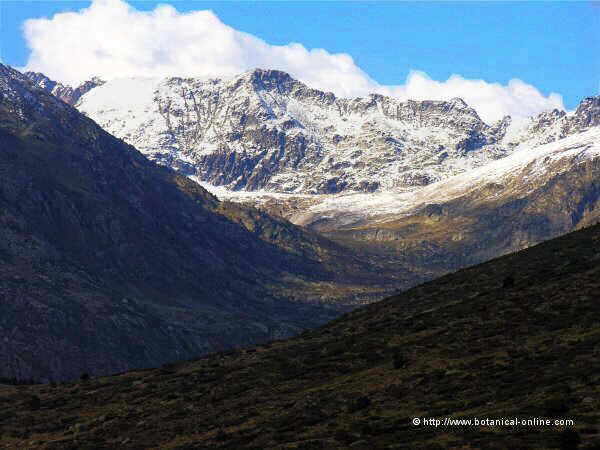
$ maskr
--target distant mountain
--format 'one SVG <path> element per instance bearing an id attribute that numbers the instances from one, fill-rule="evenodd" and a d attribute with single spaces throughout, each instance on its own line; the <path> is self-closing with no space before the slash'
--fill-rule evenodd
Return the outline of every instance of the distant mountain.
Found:
<path id="1" fill-rule="evenodd" d="M 52 80 L 43 74 L 38 72 L 25 72 L 24 75 L 26 77 L 37 86 L 41 88 L 65 102 L 71 105 L 75 105 L 79 99 L 93 88 L 103 85 L 104 81 L 97 77 L 91 79 L 74 88 Z"/>
<path id="2" fill-rule="evenodd" d="M 104 448 L 353 449 L 597 449 L 600 445 L 600 309 L 598 303 L 600 272 L 600 226 L 594 226 L 515 254 L 443 277 L 346 315 L 325 326 L 294 338 L 243 351 L 215 354 L 203 359 L 147 370 L 55 386 L 0 386 L 0 399 L 4 399 L 2 428 L 4 448 Z M 498 425 L 477 425 L 473 419 L 498 421 Z M 503 422 L 517 419 L 527 423 Z"/>
<path id="3" fill-rule="evenodd" d="M 318 230 L 327 236 L 343 242 L 369 246 L 380 251 L 399 255 L 413 267 L 420 267 L 444 272 L 479 263 L 500 255 L 516 251 L 600 221 L 600 125 L 550 143 L 531 148 L 523 147 L 501 160 L 409 193 L 351 194 L 319 199 L 277 199 L 276 205 L 263 201 L 264 209 L 272 208 L 294 222 Z M 286 202 L 294 207 L 286 207 Z"/>
<path id="4" fill-rule="evenodd" d="M 593 127 L 600 126 L 600 96 L 584 98 L 578 106 L 575 111 L 569 114 L 564 111 L 554 109 L 554 110 L 542 113 L 535 117 L 531 118 L 525 126 L 515 130 L 512 136 L 507 136 L 505 140 L 512 146 L 520 145 L 525 147 L 531 147 L 548 143 L 564 138 L 570 135 L 582 132 Z"/>
<path id="5" fill-rule="evenodd" d="M 460 99 L 448 101 L 401 101 L 378 95 L 348 100 L 307 87 L 284 72 L 257 69 L 226 80 L 206 80 L 174 78 L 114 80 L 85 94 L 77 107 L 100 123 L 104 128 L 141 148 L 149 157 L 199 181 L 219 198 L 251 205 L 326 234 L 340 243 L 371 252 L 426 279 L 532 245 L 582 227 L 600 218 L 598 213 L 596 155 L 600 117 L 600 96 L 585 98 L 573 112 L 550 110 L 524 121 L 513 121 L 509 116 L 490 126 Z"/>
<path id="6" fill-rule="evenodd" d="M 105 131 L 68 104 L 32 84 L 27 76 L 0 64 L 0 298 L 0 377 L 52 380 L 78 377 L 82 372 L 100 374 L 153 365 L 223 349 L 283 337 L 330 320 L 341 311 L 391 289 L 395 279 L 382 276 L 381 271 L 358 258 L 353 252 L 280 219 L 273 219 L 263 212 L 219 200 L 189 179 L 147 160 L 141 153 Z"/>
<path id="7" fill-rule="evenodd" d="M 379 95 L 347 100 L 309 87 L 280 71 L 256 69 L 229 79 L 123 79 L 110 81 L 90 91 L 79 100 L 76 107 L 111 133 L 134 145 L 151 159 L 205 182 L 235 190 L 306 193 L 366 192 L 409 189 L 434 182 L 505 156 L 510 149 L 501 143 L 510 121 L 509 117 L 489 127 L 460 98 L 449 101 L 401 101 Z"/>
<path id="8" fill-rule="evenodd" d="M 431 277 L 510 253 L 600 221 L 600 97 L 591 97 L 583 100 L 572 114 L 556 111 L 540 114 L 523 126 L 505 133 L 503 140 L 512 150 L 503 158 L 480 167 L 407 192 L 343 193 L 335 195 L 306 195 L 234 192 L 209 187 L 218 196 L 258 207 L 296 223 L 316 230 L 337 241 L 396 259 L 397 263 L 418 273 L 424 271 Z"/>
<path id="9" fill-rule="evenodd" d="M 370 223 L 384 224 L 427 210 L 434 216 L 436 208 L 440 210 L 439 216 L 450 215 L 477 205 L 494 204 L 497 209 L 503 204 L 519 199 L 521 204 L 535 192 L 551 186 L 560 178 L 570 178 L 572 188 L 587 180 L 592 183 L 591 188 L 600 180 L 600 174 L 595 172 L 595 166 L 600 158 L 600 127 L 592 127 L 586 131 L 549 143 L 530 148 L 523 148 L 502 159 L 468 172 L 408 193 L 385 193 L 365 194 L 359 193 L 324 197 L 312 207 L 301 210 L 289 216 L 292 221 L 327 231 L 366 226 Z M 568 209 L 571 202 L 576 199 L 571 191 L 554 197 L 557 202 L 554 207 Z M 552 213 L 553 206 L 549 204 L 547 209 L 541 209 L 540 213 Z M 568 210 L 566 214 L 571 216 L 574 211 Z"/>
<path id="10" fill-rule="evenodd" d="M 492 125 L 485 124 L 475 111 L 459 98 L 448 101 L 402 101 L 379 95 L 352 99 L 338 98 L 333 94 L 310 88 L 282 71 L 256 69 L 234 77 L 223 79 L 172 78 L 136 78 L 112 80 L 107 83 L 94 79 L 73 90 L 51 81 L 42 74 L 26 73 L 33 81 L 61 98 L 78 98 L 73 101 L 67 100 L 112 134 L 134 145 L 151 159 L 211 186 L 220 186 L 230 191 L 244 191 L 265 193 L 330 194 L 356 192 L 394 192 L 413 191 L 504 157 L 521 148 L 531 148 L 584 131 L 600 124 L 600 97 L 585 99 L 573 113 L 557 110 L 545 112 L 524 122 L 515 122 L 508 116 Z M 62 95 L 64 89 L 78 95 Z"/>

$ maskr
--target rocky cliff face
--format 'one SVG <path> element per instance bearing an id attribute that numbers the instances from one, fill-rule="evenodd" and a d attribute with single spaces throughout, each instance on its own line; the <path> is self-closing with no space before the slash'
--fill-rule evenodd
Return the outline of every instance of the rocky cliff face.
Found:
<path id="1" fill-rule="evenodd" d="M 55 96 L 68 104 L 73 105 L 85 94 L 94 88 L 103 85 L 104 81 L 99 78 L 95 77 L 74 88 L 70 86 L 66 86 L 58 82 L 52 80 L 43 74 L 38 72 L 27 72 L 23 75 L 37 86 L 42 88 L 47 92 Z"/>
<path id="2" fill-rule="evenodd" d="M 401 101 L 375 94 L 365 98 L 346 99 L 311 88 L 280 71 L 257 69 L 229 79 L 124 79 L 111 81 L 103 85 L 88 83 L 76 106 L 111 133 L 134 145 L 150 158 L 197 180 L 233 191 L 253 191 L 304 194 L 332 194 L 352 192 L 384 192 L 411 191 L 473 169 L 506 156 L 519 148 L 542 145 L 598 125 L 598 98 L 585 99 L 573 114 L 557 110 L 543 113 L 525 123 L 513 123 L 509 116 L 490 126 L 483 122 L 475 111 L 458 98 L 450 101 Z M 39 74 L 32 74 L 39 85 L 50 86 L 52 82 Z"/>
<path id="3" fill-rule="evenodd" d="M 295 222 L 312 228 L 350 245 L 375 247 L 377 252 L 405 261 L 417 272 L 438 273 L 477 263 L 506 252 L 514 251 L 580 227 L 596 215 L 594 157 L 582 150 L 599 139 L 580 137 L 600 125 L 600 97 L 585 98 L 574 112 L 548 111 L 519 124 L 507 117 L 492 126 L 481 121 L 476 112 L 458 98 L 447 102 L 421 101 L 402 102 L 379 95 L 347 100 L 307 87 L 283 72 L 256 70 L 228 80 L 203 80 L 187 79 L 149 80 L 132 95 L 137 106 L 129 109 L 113 100 L 118 92 L 133 91 L 139 80 L 112 82 L 85 95 L 78 106 L 107 129 L 141 147 L 151 157 L 198 180 L 222 187 L 213 191 L 220 197 L 253 204 Z M 581 149 L 591 171 L 581 176 L 579 160 L 556 155 L 568 155 L 572 144 Z M 557 144 L 551 160 L 526 158 L 552 142 Z M 503 170 L 503 161 L 528 161 L 535 171 L 519 166 Z M 561 182 L 562 190 L 550 186 L 558 182 L 559 176 L 568 178 L 573 190 Z M 487 171 L 486 182 L 472 184 L 479 170 Z M 583 213 L 578 199 L 587 204 Z"/>
<path id="4" fill-rule="evenodd" d="M 581 101 L 576 110 L 570 113 L 556 109 L 542 113 L 536 117 L 531 118 L 530 121 L 506 136 L 504 140 L 506 144 L 511 147 L 521 146 L 530 148 L 552 142 L 574 134 L 580 133 L 596 126 L 600 125 L 600 96 L 588 97 Z"/>
<path id="5" fill-rule="evenodd" d="M 335 193 L 353 191 L 368 192 L 413 189 L 465 171 L 506 155 L 508 150 L 501 143 L 507 124 L 505 120 L 489 127 L 460 98 L 449 101 L 400 101 L 379 95 L 352 99 L 337 98 L 333 94 L 312 89 L 280 71 L 256 69 L 231 79 L 200 80 L 179 78 L 114 80 L 94 89 L 80 99 L 76 106 L 108 131 L 134 145 L 152 159 L 205 182 L 235 190 L 305 193 Z"/>
<path id="6" fill-rule="evenodd" d="M 293 212 L 291 220 L 319 230 L 329 236 L 341 241 L 358 243 L 389 252 L 396 252 L 409 265 L 443 272 L 478 263 L 500 255 L 520 250 L 549 239 L 597 223 L 600 219 L 600 127 L 596 126 L 584 131 L 535 148 L 523 148 L 503 159 L 468 173 L 456 176 L 411 193 L 385 194 L 355 194 L 323 199 Z"/>
<path id="7" fill-rule="evenodd" d="M 492 126 L 485 123 L 462 100 L 405 102 L 378 95 L 347 100 L 308 87 L 280 71 L 255 70 L 228 80 L 205 80 L 183 79 L 151 80 L 134 95 L 138 107 L 130 110 L 110 99 L 135 81 L 112 82 L 85 95 L 78 106 L 101 123 L 105 128 L 133 142 L 154 158 L 208 184 L 226 188 L 213 190 L 218 196 L 259 206 L 275 214 L 328 233 L 353 245 L 366 239 L 388 247 L 403 243 L 403 253 L 424 255 L 418 267 L 428 266 L 428 256 L 436 252 L 454 268 L 485 260 L 500 253 L 517 250 L 581 226 L 579 217 L 571 197 L 593 195 L 594 187 L 588 184 L 578 195 L 567 189 L 555 199 L 562 212 L 551 207 L 543 220 L 548 226 L 527 222 L 525 211 L 517 207 L 506 219 L 496 217 L 493 208 L 507 209 L 503 205 L 485 208 L 470 202 L 470 212 L 454 203 L 445 204 L 450 197 L 474 196 L 470 191 L 455 191 L 451 186 L 465 182 L 470 186 L 471 175 L 490 166 L 485 188 L 478 189 L 477 201 L 504 198 L 506 204 L 530 205 L 529 192 L 533 185 L 545 192 L 547 180 L 536 176 L 541 173 L 557 175 L 572 169 L 575 175 L 578 162 L 567 158 L 551 164 L 535 160 L 536 174 L 523 170 L 509 182 L 501 181 L 508 173 L 496 173 L 496 161 L 535 153 L 539 147 L 593 131 L 600 123 L 600 97 L 585 98 L 574 112 L 548 111 L 519 124 L 507 117 Z M 453 238 L 430 241 L 404 229 L 401 233 L 389 224 L 382 226 L 380 221 L 404 223 L 421 221 L 416 203 L 426 195 L 434 213 L 424 215 L 441 230 L 445 227 Z M 504 225 L 512 229 L 499 242 L 481 237 Z M 465 214 L 478 224 L 477 231 L 467 232 Z M 558 146 L 558 153 L 568 152 L 569 142 Z M 446 223 L 447 214 L 463 217 Z M 482 244 L 479 250 L 472 249 L 468 241 Z M 572 185 L 579 186 L 581 182 L 573 175 Z M 437 204 L 446 215 L 435 214 Z M 348 228 L 365 227 L 359 231 L 348 232 Z M 472 219 L 479 212 L 483 218 Z"/>
<path id="8" fill-rule="evenodd" d="M 522 144 L 516 147 L 510 155 L 479 168 L 409 192 L 346 193 L 334 195 L 277 195 L 266 193 L 234 193 L 220 189 L 213 189 L 218 196 L 250 204 L 322 233 L 331 238 L 362 249 L 368 248 L 391 259 L 400 267 L 411 268 L 414 273 L 422 273 L 428 278 L 484 261 L 502 254 L 513 252 L 600 221 L 600 126 L 592 126 L 598 119 L 598 113 L 586 114 L 597 99 L 585 99 L 576 113 L 570 116 L 553 113 L 536 118 L 537 123 L 543 123 L 542 117 L 567 117 L 569 124 L 584 124 L 571 127 L 572 134 L 540 146 L 534 139 L 529 146 Z M 539 130 L 552 130 L 550 121 Z"/>
<path id="9" fill-rule="evenodd" d="M 108 373 L 135 367 L 152 366 L 213 351 L 285 336 L 324 322 L 339 314 L 334 308 L 350 299 L 369 298 L 368 287 L 385 280 L 349 251 L 287 222 L 239 205 L 223 203 L 187 178 L 149 161 L 137 150 L 105 132 L 98 125 L 10 68 L 0 65 L 0 320 L 0 377 L 47 379 L 77 378 L 81 373 Z"/>
<path id="10" fill-rule="evenodd" d="M 525 123 L 513 123 L 509 115 L 491 126 L 481 121 L 476 112 L 458 98 L 447 102 L 425 101 L 400 101 L 376 94 L 365 98 L 346 99 L 308 87 L 281 71 L 257 69 L 229 79 L 120 79 L 106 83 L 95 79 L 75 89 L 62 86 L 37 73 L 25 74 L 38 85 L 73 104 L 111 133 L 136 146 L 150 158 L 208 185 L 224 187 L 229 191 L 239 191 L 306 194 L 333 194 L 351 192 L 386 192 L 411 191 L 473 169 L 508 155 L 517 149 L 545 144 L 598 125 L 598 98 L 586 98 L 573 114 L 555 110 L 543 113 Z"/>

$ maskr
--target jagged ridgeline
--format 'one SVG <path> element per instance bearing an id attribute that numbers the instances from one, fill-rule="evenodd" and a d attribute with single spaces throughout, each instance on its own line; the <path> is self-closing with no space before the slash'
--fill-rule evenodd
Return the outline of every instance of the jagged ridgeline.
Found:
<path id="1" fill-rule="evenodd" d="M 52 80 L 43 74 L 38 72 L 25 72 L 24 76 L 31 80 L 34 84 L 55 96 L 65 102 L 71 105 L 75 105 L 82 95 L 94 88 L 102 85 L 105 82 L 96 76 L 91 79 L 74 88 Z"/>
<path id="2" fill-rule="evenodd" d="M 0 304 L 0 376 L 7 378 L 49 380 L 79 377 L 80 373 L 108 373 L 135 367 L 152 366 L 221 349 L 282 337 L 330 320 L 350 305 L 366 301 L 389 289 L 391 280 L 344 248 L 282 220 L 243 206 L 221 202 L 191 180 L 148 160 L 133 147 L 112 136 L 74 108 L 38 87 L 18 72 L 0 64 Z"/>
<path id="3" fill-rule="evenodd" d="M 308 193 L 334 193 L 350 191 L 375 191 L 424 185 L 506 155 L 509 148 L 499 144 L 510 121 L 509 117 L 491 126 L 483 122 L 474 110 L 459 99 L 448 101 L 401 101 L 379 95 L 353 99 L 337 98 L 334 94 L 312 89 L 281 71 L 256 69 L 232 78 L 211 80 L 187 78 L 113 80 L 90 91 L 79 100 L 77 107 L 107 130 L 134 145 L 151 158 L 207 182 L 236 190 Z"/>
<path id="4" fill-rule="evenodd" d="M 293 221 L 319 230 L 331 238 L 397 254 L 423 267 L 453 270 L 478 263 L 506 253 L 514 252 L 543 241 L 595 223 L 600 220 L 600 127 L 596 126 L 555 141 L 532 148 L 526 148 L 485 166 L 409 193 L 383 193 L 378 195 L 354 194 L 326 200 L 301 209 L 287 208 L 289 218 Z M 276 204 L 278 211 L 283 211 L 285 206 Z"/>
<path id="5" fill-rule="evenodd" d="M 412 190 L 470 170 L 506 156 L 520 146 L 547 143 L 598 124 L 599 99 L 588 99 L 581 104 L 574 116 L 556 110 L 544 113 L 524 124 L 507 117 L 493 124 L 484 123 L 475 111 L 458 98 L 447 101 L 403 101 L 379 95 L 352 99 L 338 98 L 333 94 L 313 89 L 280 71 L 257 69 L 228 79 L 165 78 L 161 79 L 117 79 L 103 84 L 100 80 L 91 80 L 75 89 L 78 99 L 73 104 L 111 133 L 134 145 L 151 159 L 209 183 L 235 190 L 298 193 L 302 194 Z M 40 74 L 28 74 L 32 80 L 70 102 L 75 97 Z"/>
<path id="6" fill-rule="evenodd" d="M 134 145 L 151 159 L 205 182 L 235 190 L 306 194 L 411 191 L 487 164 L 523 148 L 533 148 L 600 125 L 600 97 L 585 99 L 572 114 L 557 110 L 545 112 L 527 121 L 514 121 L 508 116 L 493 124 L 484 123 L 475 111 L 458 98 L 447 101 L 402 101 L 380 95 L 348 99 L 311 88 L 280 71 L 256 69 L 228 79 L 170 78 L 139 78 L 111 80 L 107 84 L 95 78 L 74 89 L 57 84 L 41 74 L 26 73 L 32 81 L 76 106 L 108 131 Z"/>
<path id="7" fill-rule="evenodd" d="M 3 95 L 3 189 L 5 242 L 0 249 L 7 275 L 3 280 L 12 314 L 40 314 L 37 323 L 53 323 L 49 336 L 71 336 L 64 340 L 48 340 L 40 348 L 64 344 L 77 353 L 78 362 L 70 372 L 120 369 L 122 360 L 138 366 L 290 334 L 333 318 L 337 310 L 374 300 L 386 293 L 523 248 L 596 222 L 599 218 L 600 97 L 586 98 L 574 112 L 550 111 L 517 125 L 508 117 L 493 125 L 486 124 L 462 100 L 403 102 L 377 95 L 345 100 L 308 87 L 282 72 L 257 69 L 227 80 L 168 79 L 92 80 L 74 89 L 57 84 L 40 74 L 20 74 L 5 68 Z M 63 373 L 64 368 L 36 370 L 13 355 L 27 355 L 35 332 L 31 330 L 10 335 L 5 353 L 7 376 L 32 377 L 31 373 Z M 223 191 L 224 196 L 260 205 L 262 211 L 229 202 L 220 202 L 187 176 L 245 192 Z M 74 104 L 111 133 L 140 147 L 145 156 L 173 170 L 155 165 L 120 140 L 102 132 L 97 125 L 47 93 Z M 99 326 L 114 330 L 98 335 L 82 299 L 98 295 Z M 115 348 L 115 360 L 81 356 L 81 348 Z M 54 298 L 59 308 L 30 308 L 32 298 Z M 319 232 L 321 236 L 272 217 L 264 210 Z M 70 325 L 82 323 L 90 333 L 69 333 Z M 34 285 L 24 274 L 44 274 Z M 148 317 L 156 317 L 157 327 L 149 326 Z"/>

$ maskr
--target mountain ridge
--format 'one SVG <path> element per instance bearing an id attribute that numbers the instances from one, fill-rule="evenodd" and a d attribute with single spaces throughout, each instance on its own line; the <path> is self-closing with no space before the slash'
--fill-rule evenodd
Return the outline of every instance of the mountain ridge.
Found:
<path id="1" fill-rule="evenodd" d="M 395 288 L 397 274 L 388 278 L 348 249 L 285 221 L 247 207 L 222 202 L 188 178 L 148 160 L 134 148 L 104 131 L 97 124 L 11 68 L 0 65 L 0 236 L 0 309 L 0 377 L 27 379 L 72 379 L 84 372 L 99 374 L 164 363 L 183 355 L 192 356 L 235 346 L 242 346 L 295 333 L 335 317 L 345 310 Z"/>
<path id="2" fill-rule="evenodd" d="M 73 106 L 78 102 L 81 97 L 92 89 L 106 83 L 98 77 L 93 77 L 89 80 L 84 82 L 75 88 L 52 80 L 42 73 L 29 71 L 22 74 L 26 77 L 34 84 L 63 101 Z"/>
<path id="3" fill-rule="evenodd" d="M 410 191 L 476 168 L 508 155 L 516 149 L 548 143 L 600 124 L 597 98 L 585 98 L 572 114 L 557 110 L 546 112 L 517 124 L 508 116 L 491 125 L 484 123 L 475 111 L 459 98 L 443 101 L 400 101 L 378 94 L 353 99 L 339 98 L 331 93 L 311 88 L 281 70 L 254 69 L 237 76 L 220 79 L 171 78 L 115 80 L 84 93 L 76 105 L 110 132 L 135 145 L 150 158 L 205 183 L 233 190 L 305 194 Z"/>
<path id="4" fill-rule="evenodd" d="M 257 69 L 227 80 L 205 80 L 174 78 L 159 80 L 113 81 L 84 95 L 77 106 L 111 132 L 132 142 L 151 158 L 212 184 L 253 191 L 259 189 L 276 192 L 317 193 L 333 193 L 351 190 L 373 191 L 424 185 L 444 176 L 443 171 L 456 173 L 503 155 L 505 151 L 494 144 L 503 136 L 503 122 L 488 127 L 460 98 L 449 101 L 400 101 L 374 94 L 366 98 L 344 99 L 306 86 L 283 72 Z M 113 105 L 111 100 L 120 97 L 119 91 L 135 100 L 132 107 Z M 133 86 L 143 82 L 149 87 Z"/>
<path id="5" fill-rule="evenodd" d="M 232 78 L 211 80 L 174 78 L 145 80 L 113 81 L 83 96 L 77 106 L 111 132 L 133 143 L 151 158 L 204 182 L 234 190 L 306 194 L 331 194 L 349 192 L 378 192 L 413 190 L 505 157 L 521 144 L 532 146 L 539 134 L 548 134 L 540 142 L 545 143 L 586 128 L 583 122 L 577 126 L 568 126 L 570 118 L 563 119 L 565 132 L 556 136 L 547 129 L 560 126 L 541 115 L 528 127 L 515 123 L 508 116 L 492 125 L 485 124 L 475 111 L 460 99 L 445 101 L 402 101 L 376 94 L 362 98 L 346 99 L 311 88 L 280 71 L 256 69 Z M 133 100 L 125 106 L 111 100 L 121 96 Z M 134 86 L 145 82 L 148 87 Z"/>
<path id="6" fill-rule="evenodd" d="M 521 249 L 589 224 L 598 216 L 595 157 L 582 149 L 588 144 L 580 142 L 600 124 L 600 96 L 584 98 L 574 112 L 548 111 L 519 124 L 507 116 L 490 127 L 481 120 L 475 111 L 459 98 L 444 102 L 402 102 L 379 95 L 344 100 L 302 84 L 283 72 L 258 69 L 224 80 L 205 80 L 174 78 L 111 87 L 96 87 L 130 93 L 122 96 L 123 104 L 113 101 L 102 103 L 106 95 L 95 89 L 82 98 L 81 110 L 90 109 L 104 126 L 160 155 L 167 146 L 171 156 L 161 162 L 196 180 L 221 199 L 248 204 L 320 232 L 339 243 L 407 270 L 422 281 L 513 251 Z M 206 138 L 216 128 L 212 138 L 220 142 L 240 142 L 246 139 L 257 148 L 206 147 Z M 589 163 L 581 165 L 577 158 L 569 157 L 568 141 L 582 148 L 581 158 Z M 548 145 L 555 149 L 545 157 L 530 159 Z M 507 166 L 518 160 L 529 161 L 537 170 L 521 165 Z M 282 193 L 288 181 L 302 188 Z M 125 114 L 130 100 L 142 107 Z M 177 147 L 180 140 L 189 150 L 184 153 Z M 324 139 L 331 143 L 331 147 L 318 147 Z M 168 122 L 172 133 L 165 133 L 164 123 Z M 197 125 L 206 119 L 206 126 L 198 131 Z M 477 174 L 486 172 L 484 179 L 476 181 Z M 299 144 L 290 151 L 290 141 Z"/>

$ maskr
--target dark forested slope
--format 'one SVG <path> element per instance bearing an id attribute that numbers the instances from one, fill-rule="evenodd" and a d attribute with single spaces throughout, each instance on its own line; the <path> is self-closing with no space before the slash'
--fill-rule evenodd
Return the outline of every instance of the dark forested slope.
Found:
<path id="1" fill-rule="evenodd" d="M 286 336 L 330 320 L 348 304 L 369 298 L 390 281 L 342 247 L 282 220 L 248 208 L 222 203 L 195 183 L 173 171 L 150 162 L 134 148 L 107 133 L 75 109 L 32 84 L 18 72 L 0 64 L 0 377 L 46 380 L 76 378 L 83 372 L 98 374 L 151 365 Z"/>
<path id="2" fill-rule="evenodd" d="M 596 225 L 469 269 L 465 269 L 352 312 L 320 328 L 288 340 L 155 369 L 66 384 L 22 387 L 7 386 L 0 391 L 3 418 L 0 430 L 5 448 L 279 448 L 531 449 L 578 448 L 597 449 L 600 445 L 600 228 Z M 542 418 L 574 420 L 574 426 L 436 427 L 411 424 L 413 418 Z"/>

